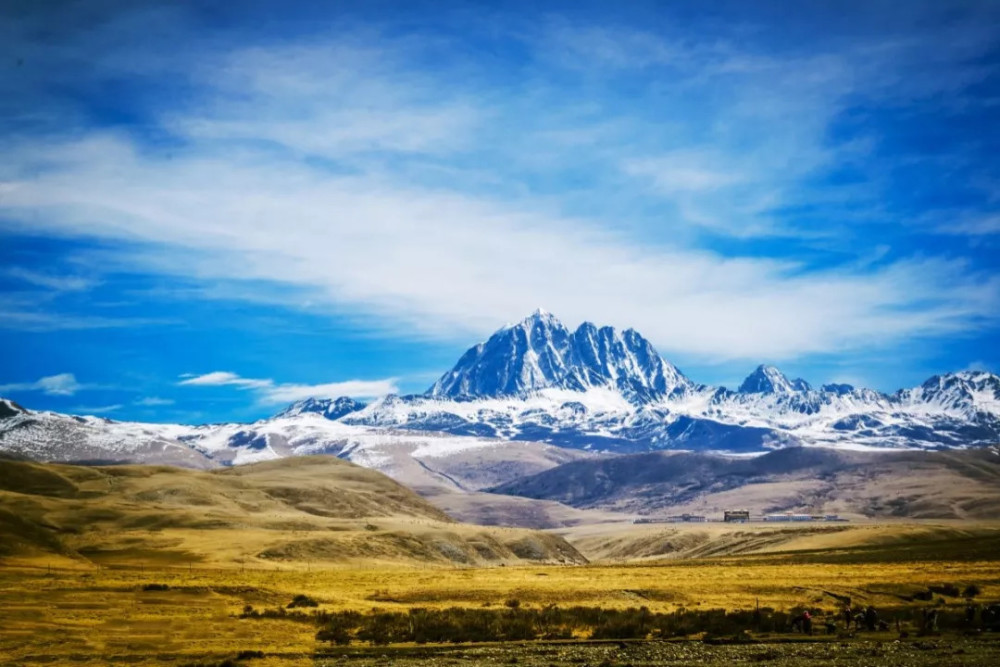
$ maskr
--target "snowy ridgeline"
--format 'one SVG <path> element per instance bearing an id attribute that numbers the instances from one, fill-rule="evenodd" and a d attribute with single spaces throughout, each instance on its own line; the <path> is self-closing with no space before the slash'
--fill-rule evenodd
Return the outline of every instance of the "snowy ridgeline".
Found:
<path id="1" fill-rule="evenodd" d="M 532 441 L 591 451 L 635 451 L 677 449 L 749 453 L 793 445 L 809 445 L 845 448 L 925 448 L 986 446 L 1000 442 L 1000 378 L 989 373 L 969 371 L 933 377 L 920 386 L 889 395 L 841 384 L 814 388 L 802 379 L 789 379 L 774 367 L 760 366 L 734 391 L 694 383 L 668 362 L 638 332 L 584 324 L 572 332 L 548 313 L 538 312 L 521 322 L 501 329 L 488 340 L 472 348 L 423 395 L 384 397 L 366 405 L 349 398 L 310 399 L 291 405 L 275 417 L 254 423 L 194 426 L 132 423 L 28 411 L 9 401 L 0 401 L 0 449 L 37 458 L 163 461 L 205 466 L 248 462 L 291 455 L 332 453 L 371 467 L 390 468 L 401 449 L 426 456 L 501 447 L 508 441 Z"/>

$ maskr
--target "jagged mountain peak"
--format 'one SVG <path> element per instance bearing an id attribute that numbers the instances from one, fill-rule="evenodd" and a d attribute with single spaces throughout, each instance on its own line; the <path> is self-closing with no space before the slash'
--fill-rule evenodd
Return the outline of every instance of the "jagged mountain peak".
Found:
<path id="1" fill-rule="evenodd" d="M 784 394 L 811 390 L 809 383 L 800 378 L 791 380 L 774 366 L 762 364 L 755 369 L 743 382 L 738 389 L 738 393 L 771 393 Z"/>
<path id="2" fill-rule="evenodd" d="M 334 399 L 309 397 L 291 404 L 274 417 L 278 418 L 295 416 L 306 413 L 316 413 L 334 421 L 346 415 L 363 409 L 366 404 L 345 396 Z"/>
<path id="3" fill-rule="evenodd" d="M 516 328 L 521 328 L 530 329 L 539 326 L 543 327 L 565 328 L 559 319 L 551 313 L 540 307 L 539 307 L 528 316 L 516 322 L 507 324 L 496 332 L 497 333 Z"/>
<path id="4" fill-rule="evenodd" d="M 692 384 L 675 367 L 662 359 L 649 342 L 632 328 L 621 332 L 609 326 L 598 327 L 590 322 L 585 322 L 572 332 L 551 314 L 540 309 L 517 324 L 505 327 L 493 334 L 488 340 L 469 349 L 452 370 L 445 374 L 427 391 L 429 395 L 443 398 L 516 396 L 548 388 L 556 388 L 581 391 L 597 387 L 616 389 L 631 403 L 645 403 Z"/>
<path id="5" fill-rule="evenodd" d="M 897 398 L 907 401 L 932 404 L 948 410 L 971 414 L 981 411 L 1000 413 L 1000 377 L 992 373 L 984 371 L 961 371 L 933 376 L 914 389 L 897 391 Z"/>

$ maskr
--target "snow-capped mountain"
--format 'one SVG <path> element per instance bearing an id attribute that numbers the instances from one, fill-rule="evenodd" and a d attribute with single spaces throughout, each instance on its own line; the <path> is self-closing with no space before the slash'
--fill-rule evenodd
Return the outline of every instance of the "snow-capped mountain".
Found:
<path id="1" fill-rule="evenodd" d="M 548 312 L 539 310 L 519 323 L 502 328 L 486 341 L 469 349 L 452 370 L 441 377 L 427 392 L 430 397 L 454 399 L 515 397 L 543 389 L 560 389 L 582 392 L 595 388 L 612 389 L 632 404 L 639 405 L 674 394 L 683 394 L 694 386 L 679 370 L 660 356 L 648 341 L 631 328 L 620 333 L 611 327 L 601 327 L 585 322 L 572 332 Z"/>
<path id="2" fill-rule="evenodd" d="M 454 456 L 465 451 L 490 451 L 496 460 L 528 458 L 540 465 L 558 458 L 552 445 L 575 450 L 626 452 L 671 449 L 710 451 L 757 452 L 793 445 L 832 446 L 842 448 L 935 448 L 984 446 L 1000 443 L 1000 378 L 989 373 L 968 371 L 932 377 L 919 387 L 888 394 L 843 384 L 828 384 L 815 389 L 802 379 L 791 380 L 773 366 L 760 366 L 735 390 L 695 384 L 668 362 L 638 332 L 584 324 L 572 332 L 551 315 L 540 310 L 519 323 L 505 327 L 469 351 L 423 395 L 383 397 L 365 405 L 349 398 L 300 400 L 272 418 L 253 423 L 193 426 L 133 423 L 32 411 L 0 398 L 0 450 L 46 460 L 98 460 L 159 462 L 198 466 L 226 465 L 299 454 L 331 453 L 388 473 L 417 469 L 413 457 Z M 420 458 L 423 472 L 435 469 Z"/>
<path id="3" fill-rule="evenodd" d="M 328 417 L 331 406 L 293 404 L 280 415 L 248 424 L 183 425 L 123 422 L 90 416 L 76 416 L 25 409 L 0 398 L 0 452 L 33 460 L 75 462 L 114 463 L 135 462 L 205 468 L 243 464 L 301 455 L 330 454 L 382 472 L 417 490 L 475 491 L 584 457 L 585 453 L 534 442 L 508 442 L 502 440 L 346 424 Z"/>
<path id="4" fill-rule="evenodd" d="M 800 379 L 790 380 L 775 367 L 767 365 L 761 365 L 743 381 L 737 392 L 746 394 L 773 393 L 787 394 L 799 391 L 808 391 L 812 388 L 806 380 Z"/>
<path id="5" fill-rule="evenodd" d="M 891 395 L 843 384 L 827 384 L 816 390 L 804 379 L 790 379 L 773 366 L 759 365 L 735 391 L 695 384 L 656 352 L 650 343 L 634 330 L 619 331 L 586 323 L 571 332 L 549 313 L 538 311 L 519 323 L 502 328 L 486 341 L 469 349 L 452 370 L 442 376 L 423 396 L 387 396 L 341 419 L 352 424 L 446 432 L 518 440 L 536 440 L 572 447 L 626 451 L 673 448 L 704 450 L 755 451 L 796 444 L 886 448 L 979 446 L 1000 442 L 1000 392 L 996 375 L 968 371 L 932 378 L 920 387 Z"/>

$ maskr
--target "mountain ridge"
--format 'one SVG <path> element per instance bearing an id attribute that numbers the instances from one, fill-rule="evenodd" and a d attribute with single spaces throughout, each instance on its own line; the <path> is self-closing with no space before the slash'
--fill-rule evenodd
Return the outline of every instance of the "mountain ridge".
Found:
<path id="1" fill-rule="evenodd" d="M 790 380 L 774 366 L 761 365 L 735 390 L 696 384 L 660 355 L 638 332 L 584 323 L 572 332 L 549 313 L 537 311 L 526 319 L 498 330 L 488 340 L 472 347 L 425 394 L 383 396 L 367 404 L 348 398 L 312 398 L 292 404 L 273 417 L 249 424 L 146 424 L 30 411 L 4 398 L 0 403 L 0 450 L 46 460 L 101 460 L 164 462 L 196 467 L 238 464 L 299 454 L 330 453 L 373 467 L 397 465 L 400 446 L 418 452 L 480 450 L 513 441 L 580 450 L 621 453 L 664 450 L 752 453 L 799 445 L 853 449 L 928 449 L 982 447 L 1000 442 L 1000 377 L 981 370 L 935 375 L 920 385 L 889 394 L 842 384 L 824 384 L 817 390 L 803 379 Z"/>

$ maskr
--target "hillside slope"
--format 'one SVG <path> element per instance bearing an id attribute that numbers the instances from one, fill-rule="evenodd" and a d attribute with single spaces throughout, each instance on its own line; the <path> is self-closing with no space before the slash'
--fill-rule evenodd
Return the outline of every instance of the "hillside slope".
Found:
<path id="1" fill-rule="evenodd" d="M 256 567 L 266 563 L 290 567 L 309 562 L 345 563 L 354 561 L 441 564 L 483 564 L 528 561 L 581 562 L 579 554 L 560 538 L 527 530 L 482 528 L 457 523 L 412 492 L 382 474 L 330 457 L 293 458 L 208 472 L 160 466 L 131 465 L 93 467 L 0 460 L 0 558 L 25 560 L 58 557 L 101 563 L 182 564 L 192 562 Z"/>
<path id="2" fill-rule="evenodd" d="M 753 458 L 736 458 L 696 453 L 649 453 L 573 462 L 491 489 L 495 493 L 556 501 L 575 507 L 660 515 L 686 512 L 716 515 L 735 507 L 746 508 L 757 514 L 791 511 L 838 514 L 859 517 L 955 518 L 960 519 L 993 518 L 1000 512 L 1000 456 L 997 449 L 930 452 L 858 452 L 813 448 L 789 448 Z"/>

